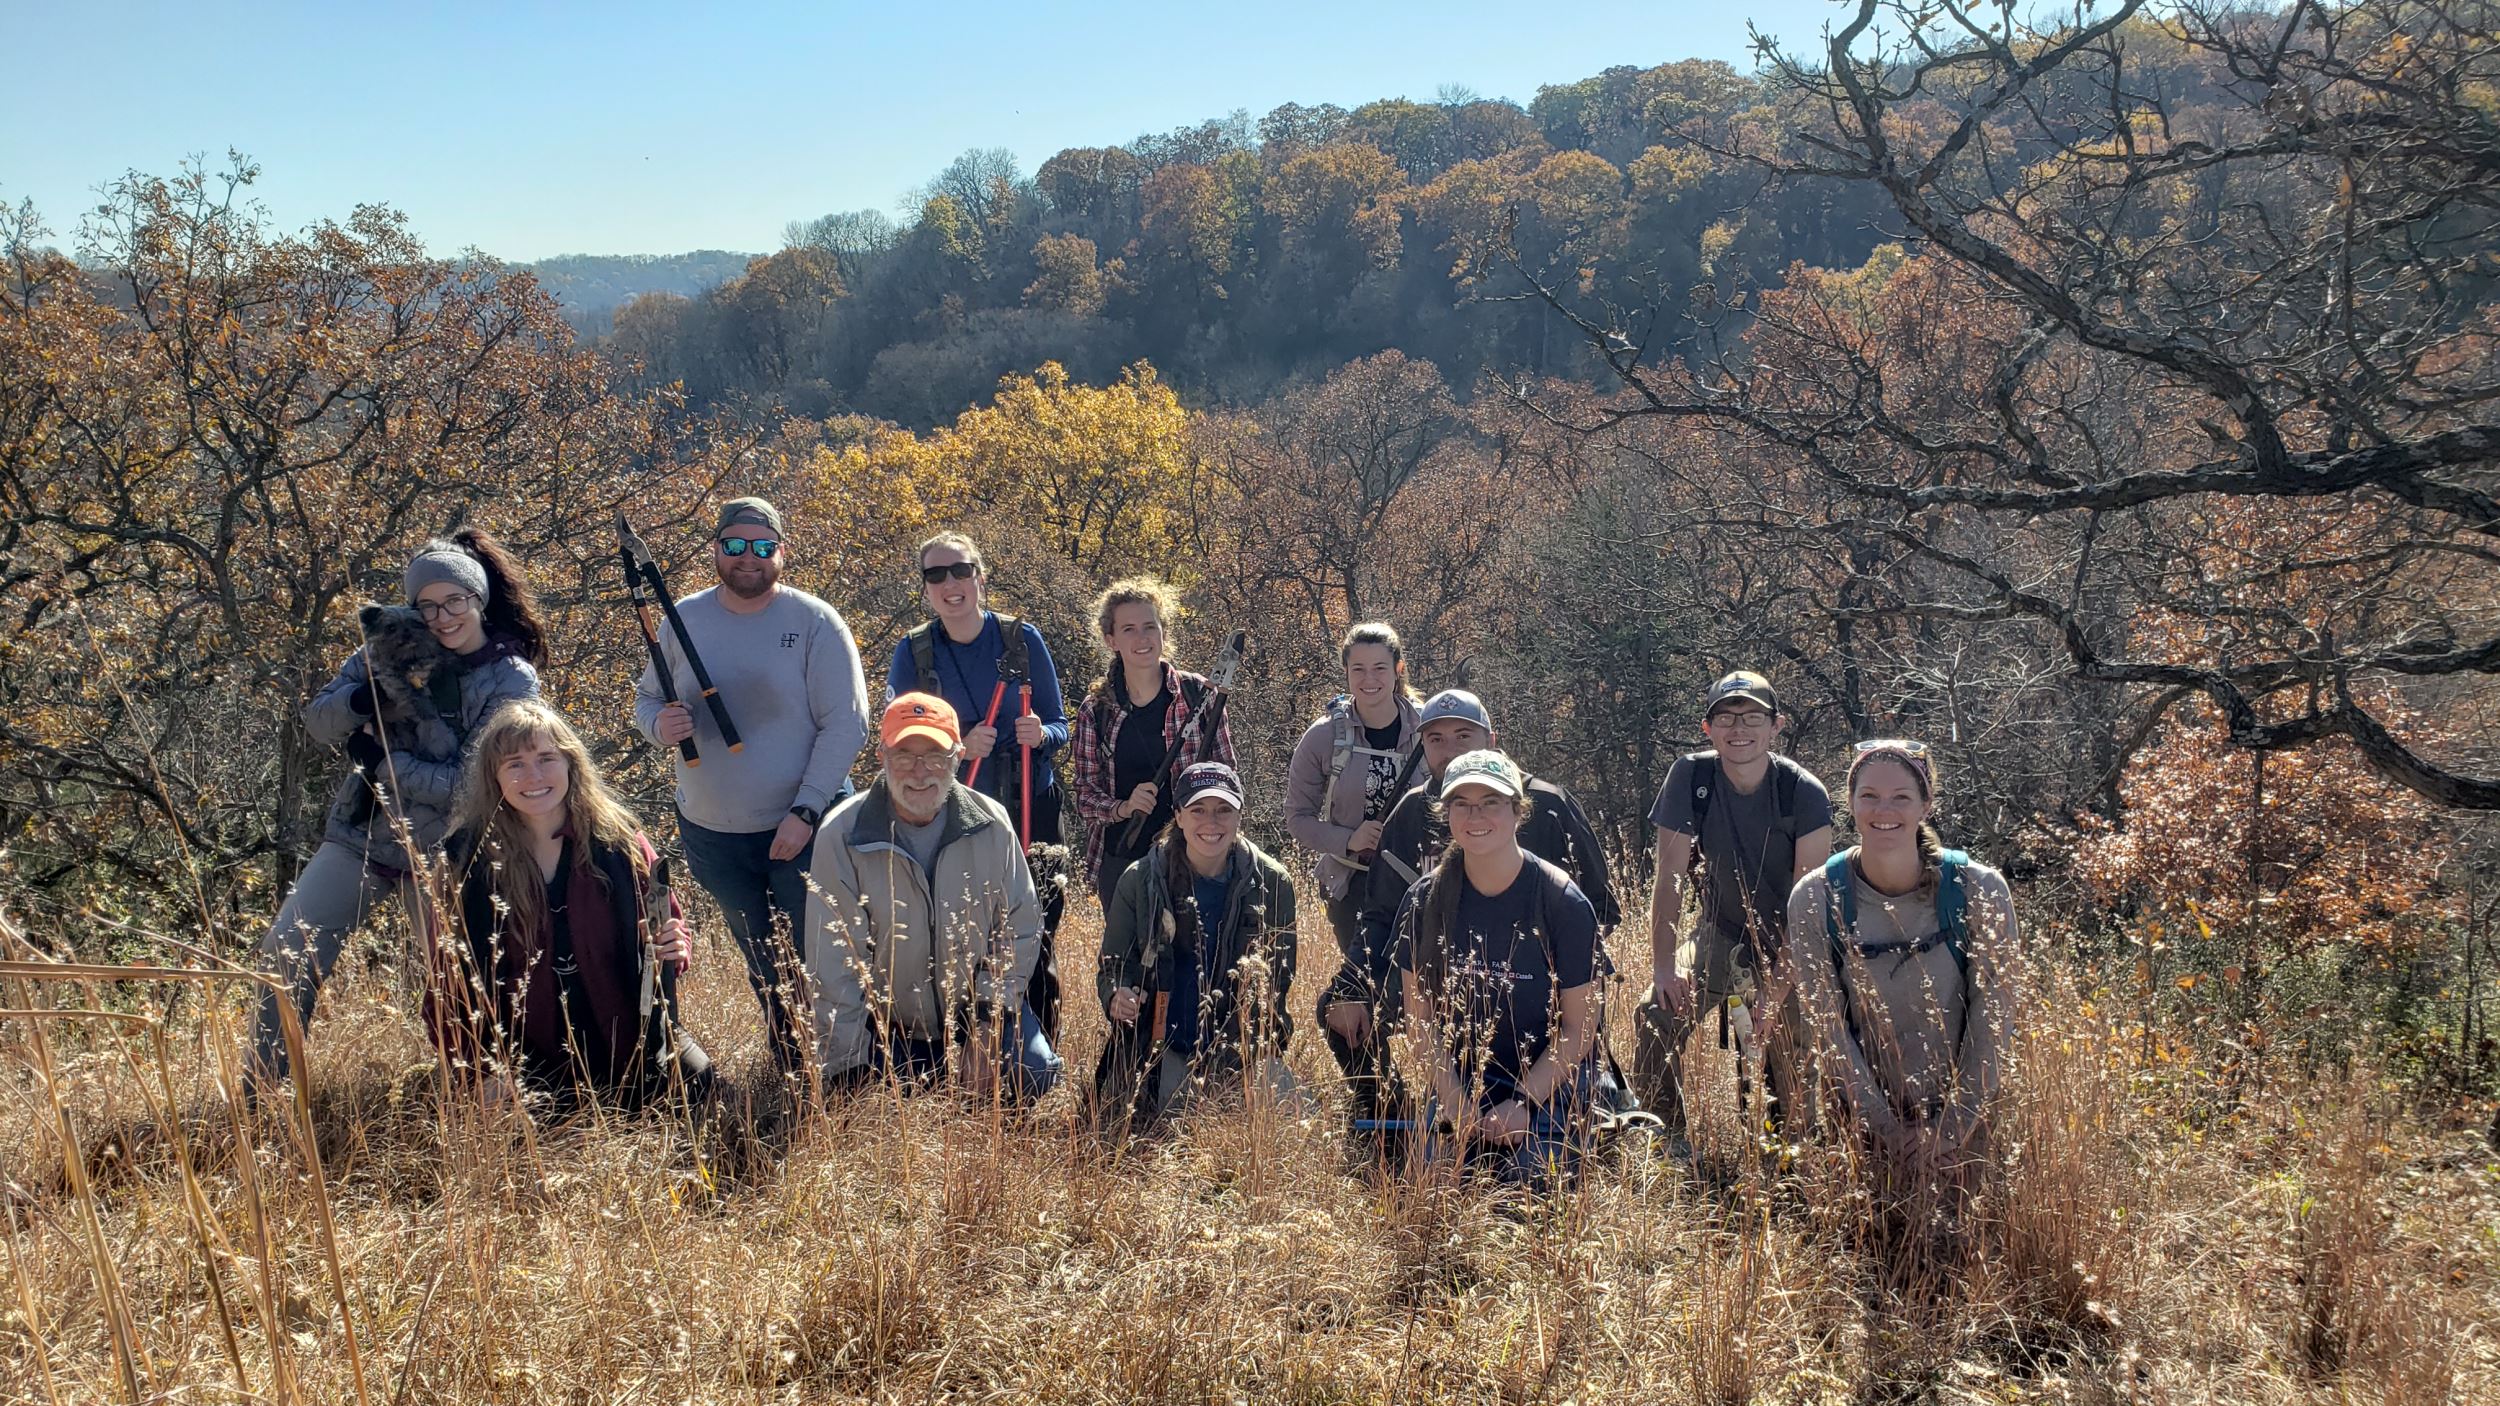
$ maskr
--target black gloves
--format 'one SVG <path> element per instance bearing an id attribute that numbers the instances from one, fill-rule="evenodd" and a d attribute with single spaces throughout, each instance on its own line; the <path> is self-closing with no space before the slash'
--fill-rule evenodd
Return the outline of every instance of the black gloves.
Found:
<path id="1" fill-rule="evenodd" d="M 359 729 L 349 735 L 344 748 L 350 760 L 369 774 L 378 773 L 386 755 L 386 749 L 368 730 Z"/>
<path id="2" fill-rule="evenodd" d="M 359 684 L 347 697 L 348 706 L 355 712 L 366 717 L 374 717 L 377 711 L 377 701 L 375 692 L 371 684 Z"/>

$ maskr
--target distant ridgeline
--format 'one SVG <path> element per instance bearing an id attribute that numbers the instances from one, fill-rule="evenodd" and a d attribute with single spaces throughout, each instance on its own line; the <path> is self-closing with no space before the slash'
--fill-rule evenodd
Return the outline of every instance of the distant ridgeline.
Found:
<path id="1" fill-rule="evenodd" d="M 609 330 L 615 310 L 638 296 L 657 293 L 693 298 L 744 274 L 755 255 L 718 250 L 699 250 L 667 255 L 563 255 L 524 265 L 562 305 L 568 321 L 587 336 L 602 336 Z"/>

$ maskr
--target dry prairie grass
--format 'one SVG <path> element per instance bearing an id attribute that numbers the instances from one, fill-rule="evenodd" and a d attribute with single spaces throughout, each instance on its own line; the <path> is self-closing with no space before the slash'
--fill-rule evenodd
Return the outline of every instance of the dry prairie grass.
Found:
<path id="1" fill-rule="evenodd" d="M 1717 1097 L 1696 1129 L 1697 1172 L 1649 1155 L 1601 1159 L 1577 1194 L 1545 1206 L 1505 1204 L 1476 1190 L 1348 1173 L 1323 1051 L 1303 1020 L 1291 1061 L 1321 1109 L 1260 1102 L 1153 1140 L 1107 1148 L 1081 1127 L 1071 1089 L 1027 1115 L 874 1091 L 774 1130 L 780 1106 L 734 956 L 716 945 L 687 982 L 689 1020 L 737 1085 L 726 1126 L 703 1139 L 660 1119 L 537 1129 L 444 1106 L 426 1049 L 389 976 L 356 966 L 327 993 L 314 1029 L 310 1131 L 326 1174 L 327 1221 L 301 1151 L 271 1118 L 245 1139 L 228 1104 L 234 1002 L 185 997 L 159 1059 L 131 1019 L 0 1024 L 10 1291 L 0 1315 L 0 1402 L 301 1399 L 393 1401 L 1784 1402 L 1798 1401 L 2459 1402 L 2500 1400 L 2492 1323 L 2500 1292 L 2500 1181 L 2487 1157 L 2433 1156 L 2429 1137 L 2396 1138 L 2352 1085 L 2280 1093 L 2226 1111 L 2068 997 L 2039 1003 L 2009 1120 L 2005 1164 L 1960 1252 L 1876 1212 L 1825 1148 L 1803 1147 L 1769 1173 Z M 21 983 L 6 1003 L 158 1011 L 158 989 Z M 1087 985 L 1071 986 L 1070 1085 L 1083 1085 L 1102 1032 Z M 1071 915 L 1062 969 L 1091 970 L 1092 918 Z"/>

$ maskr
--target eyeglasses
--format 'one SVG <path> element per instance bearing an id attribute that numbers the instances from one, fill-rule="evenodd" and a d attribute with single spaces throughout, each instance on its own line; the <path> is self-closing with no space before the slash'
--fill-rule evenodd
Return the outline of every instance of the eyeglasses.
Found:
<path id="1" fill-rule="evenodd" d="M 480 599 L 475 593 L 462 592 L 436 601 L 418 601 L 414 607 L 422 620 L 429 624 L 443 617 L 460 618 L 469 615 Z"/>
<path id="2" fill-rule="evenodd" d="M 1861 756 L 1877 753 L 1895 753 L 1914 758 L 1926 758 L 1930 753 L 1930 747 L 1921 741 L 1898 739 L 1872 739 L 1854 744 L 1854 751 Z"/>
<path id="3" fill-rule="evenodd" d="M 1730 726 L 1749 731 L 1767 730 L 1773 726 L 1776 720 L 1773 714 L 1759 710 L 1721 712 L 1712 716 L 1708 721 L 1723 726 Z"/>
<path id="4" fill-rule="evenodd" d="M 887 753 L 886 764 L 890 770 L 930 773 L 951 769 L 957 762 L 957 754 L 953 751 L 911 752 L 896 750 Z"/>
<path id="5" fill-rule="evenodd" d="M 750 549 L 757 560 L 768 560 L 776 556 L 780 543 L 774 538 L 759 538 L 726 537 L 718 539 L 717 546 L 722 554 L 732 557 L 747 555 Z"/>
<path id="6" fill-rule="evenodd" d="M 950 578 L 959 580 L 971 578 L 980 571 L 980 564 L 970 561 L 961 561 L 946 564 L 923 566 L 920 571 L 921 577 L 925 584 L 934 585 Z"/>
<path id="7" fill-rule="evenodd" d="M 1479 816 L 1492 816 L 1510 812 L 1516 805 L 1516 799 L 1504 796 L 1494 796 L 1478 801 L 1452 800 L 1443 803 L 1452 820 Z"/>

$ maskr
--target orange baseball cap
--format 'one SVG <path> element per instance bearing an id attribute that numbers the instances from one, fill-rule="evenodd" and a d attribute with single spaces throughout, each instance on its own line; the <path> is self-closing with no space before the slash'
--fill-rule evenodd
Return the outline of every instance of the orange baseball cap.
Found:
<path id="1" fill-rule="evenodd" d="M 960 720 L 950 703 L 938 696 L 912 691 L 895 697 L 884 710 L 880 726 L 881 744 L 891 748 L 912 735 L 925 737 L 950 750 L 960 744 Z"/>

